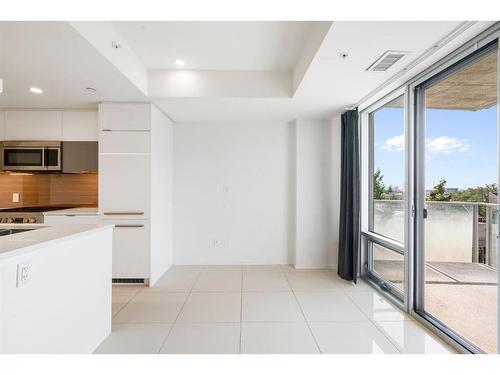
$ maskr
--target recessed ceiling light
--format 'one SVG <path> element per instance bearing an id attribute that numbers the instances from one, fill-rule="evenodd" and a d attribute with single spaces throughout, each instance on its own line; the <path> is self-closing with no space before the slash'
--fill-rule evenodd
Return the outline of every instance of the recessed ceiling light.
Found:
<path id="1" fill-rule="evenodd" d="M 35 87 L 31 87 L 30 90 L 30 92 L 37 94 L 42 94 L 43 92 L 43 90 L 39 88 Z"/>
<path id="2" fill-rule="evenodd" d="M 178 59 L 175 61 L 175 64 L 178 66 L 184 66 L 185 64 L 184 60 Z"/>

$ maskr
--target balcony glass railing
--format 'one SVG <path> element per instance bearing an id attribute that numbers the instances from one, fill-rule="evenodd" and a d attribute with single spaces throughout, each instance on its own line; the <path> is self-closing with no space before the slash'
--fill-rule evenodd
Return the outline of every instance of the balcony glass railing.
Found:
<path id="1" fill-rule="evenodd" d="M 498 265 L 498 251 L 496 237 L 498 230 L 498 213 L 496 209 L 496 204 L 469 202 L 442 202 L 428 201 L 426 204 L 428 216 L 425 222 L 425 257 L 427 262 L 443 262 L 482 263 L 497 269 Z M 374 232 L 399 241 L 404 242 L 404 202 L 399 200 L 374 200 Z M 385 255 L 381 251 L 376 260 L 396 260 L 396 256 L 387 251 Z"/>

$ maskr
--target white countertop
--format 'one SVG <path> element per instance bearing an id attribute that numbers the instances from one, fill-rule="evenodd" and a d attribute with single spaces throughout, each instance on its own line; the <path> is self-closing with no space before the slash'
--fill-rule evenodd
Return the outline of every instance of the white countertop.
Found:
<path id="1" fill-rule="evenodd" d="M 68 215 L 89 216 L 97 216 L 98 214 L 98 208 L 96 207 L 81 207 L 79 208 L 74 208 L 64 209 L 52 211 L 43 212 L 44 217 L 45 216 L 49 216 L 54 215 L 54 216 L 63 215 Z"/>
<path id="2" fill-rule="evenodd" d="M 38 228 L 35 230 L 13 234 L 12 235 L 0 236 L 0 261 L 6 258 L 16 256 L 22 253 L 26 253 L 44 247 L 49 244 L 76 238 L 94 232 L 113 228 L 113 225 L 105 224 L 57 224 L 53 225 L 35 224 L 0 224 L 0 229 L 11 229 Z"/>

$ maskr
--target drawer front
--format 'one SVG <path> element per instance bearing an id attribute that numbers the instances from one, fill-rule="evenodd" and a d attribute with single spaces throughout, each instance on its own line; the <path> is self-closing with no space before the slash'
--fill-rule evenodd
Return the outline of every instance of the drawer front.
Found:
<path id="1" fill-rule="evenodd" d="M 113 261 L 112 272 L 113 278 L 149 278 L 149 261 L 150 247 L 149 220 L 102 220 L 102 224 L 114 224 L 113 235 Z"/>
<path id="2" fill-rule="evenodd" d="M 149 218 L 150 174 L 150 156 L 142 154 L 99 154 L 99 213 L 101 218 L 110 219 L 145 219 Z"/>
<path id="3" fill-rule="evenodd" d="M 138 132 L 116 131 L 102 131 L 99 135 L 99 153 L 150 153 L 150 132 Z"/>
<path id="4" fill-rule="evenodd" d="M 44 224 L 57 224 L 61 223 L 72 224 L 99 224 L 99 219 L 97 215 L 44 215 Z"/>
<path id="5" fill-rule="evenodd" d="M 150 105 L 141 103 L 102 103 L 99 107 L 99 129 L 104 131 L 109 130 L 117 130 L 146 131 L 150 129 Z"/>

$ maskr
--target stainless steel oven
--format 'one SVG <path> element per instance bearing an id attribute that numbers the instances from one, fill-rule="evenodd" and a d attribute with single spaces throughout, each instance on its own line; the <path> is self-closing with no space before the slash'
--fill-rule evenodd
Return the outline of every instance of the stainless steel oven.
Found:
<path id="1" fill-rule="evenodd" d="M 6 141 L 2 143 L 2 170 L 7 171 L 61 171 L 62 167 L 61 158 L 61 142 L 55 141 Z"/>

